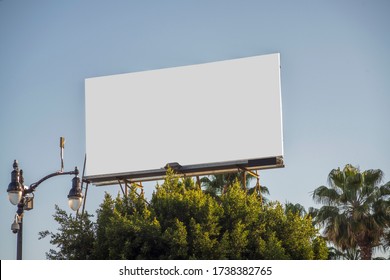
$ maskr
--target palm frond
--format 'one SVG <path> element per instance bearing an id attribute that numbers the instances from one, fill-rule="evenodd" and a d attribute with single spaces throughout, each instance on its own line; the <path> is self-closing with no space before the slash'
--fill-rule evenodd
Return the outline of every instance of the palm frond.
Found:
<path id="1" fill-rule="evenodd" d="M 314 222 L 317 224 L 326 224 L 328 221 L 333 219 L 339 215 L 339 211 L 338 207 L 325 205 L 318 209 L 311 208 L 310 214 L 311 212 L 314 216 Z"/>
<path id="2" fill-rule="evenodd" d="M 328 176 L 328 184 L 333 188 L 342 188 L 343 184 L 344 184 L 345 178 L 344 174 L 339 168 L 331 170 L 331 171 Z"/>
<path id="3" fill-rule="evenodd" d="M 386 199 L 386 198 L 389 199 L 390 197 L 390 181 L 385 184 L 379 187 L 379 193 L 380 197 L 382 197 Z"/>
<path id="4" fill-rule="evenodd" d="M 334 188 L 329 188 L 325 186 L 321 186 L 319 187 L 313 191 L 313 195 L 312 196 L 315 202 L 323 204 L 332 205 L 339 200 L 340 195 L 339 194 Z"/>
<path id="5" fill-rule="evenodd" d="M 364 181 L 365 185 L 377 185 L 381 183 L 384 175 L 382 171 L 378 169 L 371 169 L 363 172 L 362 175 L 364 177 Z"/>
<path id="6" fill-rule="evenodd" d="M 300 216 L 305 216 L 307 213 L 306 209 L 302 205 L 298 203 L 294 204 L 290 202 L 286 202 L 284 206 L 285 210 L 285 213 L 292 212 L 290 213 L 296 214 Z"/>

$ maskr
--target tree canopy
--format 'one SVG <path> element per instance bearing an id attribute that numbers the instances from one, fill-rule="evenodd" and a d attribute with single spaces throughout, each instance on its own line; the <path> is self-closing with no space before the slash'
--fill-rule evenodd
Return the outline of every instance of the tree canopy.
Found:
<path id="1" fill-rule="evenodd" d="M 250 192 L 242 188 L 237 179 L 217 197 L 202 190 L 189 178 L 180 179 L 169 169 L 166 179 L 161 185 L 157 185 L 150 201 L 146 201 L 142 193 L 138 194 L 134 185 L 127 196 L 114 198 L 106 194 L 103 202 L 97 212 L 96 222 L 92 222 L 89 214 L 77 219 L 57 207 L 54 217 L 60 225 L 57 233 L 43 232 L 41 236 L 51 236 L 51 244 L 57 246 L 57 250 L 52 250 L 46 255 L 50 259 L 219 259 L 327 259 L 328 253 L 325 240 L 320 236 L 309 215 L 299 211 L 286 211 L 285 207 L 278 202 L 264 203 L 257 192 Z"/>

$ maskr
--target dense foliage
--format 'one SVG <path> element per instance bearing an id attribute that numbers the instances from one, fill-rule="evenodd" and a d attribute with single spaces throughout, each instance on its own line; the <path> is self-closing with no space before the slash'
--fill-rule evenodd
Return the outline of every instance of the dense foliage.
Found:
<path id="1" fill-rule="evenodd" d="M 87 213 L 82 217 L 77 217 L 72 215 L 61 209 L 57 205 L 55 206 L 56 212 L 53 219 L 60 225 L 56 233 L 45 231 L 39 233 L 41 239 L 50 236 L 51 240 L 50 243 L 57 246 L 58 251 L 51 249 L 46 255 L 48 259 L 60 260 L 69 259 L 89 259 L 93 254 L 94 249 L 93 245 L 95 237 L 95 224 L 90 219 L 91 216 Z"/>
<path id="2" fill-rule="evenodd" d="M 237 180 L 218 195 L 203 191 L 190 179 L 179 180 L 172 171 L 169 171 L 164 183 L 157 186 L 151 200 L 147 202 L 142 193 L 138 194 L 134 185 L 127 196 L 114 198 L 107 194 L 97 213 L 96 223 L 92 223 L 88 215 L 78 219 L 57 208 L 54 218 L 61 225 L 57 234 L 46 232 L 41 236 L 51 235 L 51 244 L 57 246 L 57 251 L 52 250 L 46 255 L 50 259 L 248 259 L 325 259 L 329 256 L 326 244 L 313 225 L 311 217 L 301 211 L 294 211 L 294 207 L 286 208 L 278 202 L 264 203 L 259 193 L 242 188 Z"/>

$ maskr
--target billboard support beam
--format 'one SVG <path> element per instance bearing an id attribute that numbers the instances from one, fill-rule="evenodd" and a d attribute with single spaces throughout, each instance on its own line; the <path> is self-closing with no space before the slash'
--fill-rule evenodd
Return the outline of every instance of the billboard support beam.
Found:
<path id="1" fill-rule="evenodd" d="M 278 168 L 284 167 L 283 156 L 278 157 L 260 158 L 255 159 L 213 163 L 190 165 L 184 165 L 175 173 L 179 176 L 188 176 L 192 177 L 233 172 L 236 172 L 240 170 L 250 171 L 252 176 L 256 174 L 252 172 L 254 170 Z M 85 179 L 97 186 L 116 185 L 120 182 L 124 182 L 126 181 L 131 184 L 136 182 L 155 181 L 160 180 L 165 178 L 167 169 L 163 168 L 159 168 L 161 169 L 146 170 L 134 172 L 129 172 L 108 174 L 85 176 Z"/>
<path id="2" fill-rule="evenodd" d="M 126 189 L 126 194 L 123 188 L 120 180 L 118 180 L 118 183 L 122 192 L 123 195 L 126 196 L 127 196 L 127 191 Z"/>

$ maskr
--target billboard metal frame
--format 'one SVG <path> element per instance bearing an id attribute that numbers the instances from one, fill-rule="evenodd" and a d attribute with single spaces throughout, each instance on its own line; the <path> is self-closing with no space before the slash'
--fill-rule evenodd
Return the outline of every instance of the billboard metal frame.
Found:
<path id="1" fill-rule="evenodd" d="M 251 171 L 265 169 L 279 168 L 284 167 L 284 162 L 282 156 L 275 157 L 261 158 L 245 160 L 222 162 L 202 164 L 188 165 L 181 166 L 179 163 L 167 163 L 164 168 L 132 172 L 128 172 L 96 175 L 86 176 L 85 175 L 84 180 L 97 186 L 115 185 L 123 183 L 134 183 L 148 181 L 157 181 L 165 178 L 168 167 L 174 170 L 177 175 L 183 177 L 205 176 L 215 174 L 243 171 Z"/>

